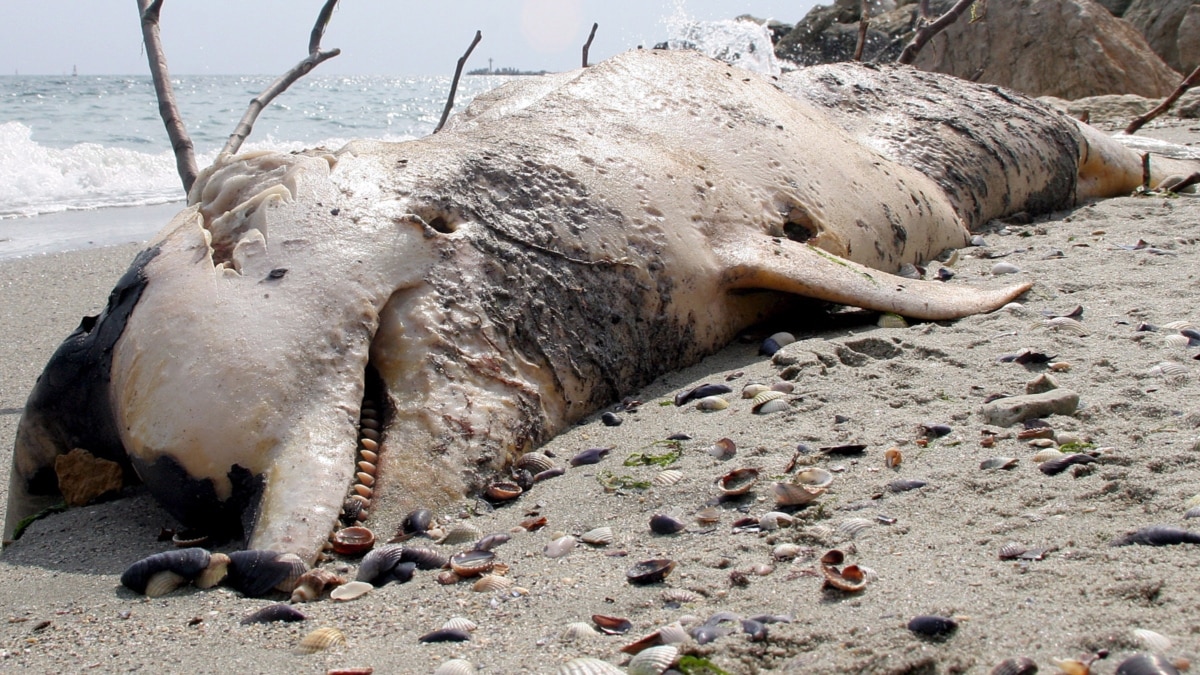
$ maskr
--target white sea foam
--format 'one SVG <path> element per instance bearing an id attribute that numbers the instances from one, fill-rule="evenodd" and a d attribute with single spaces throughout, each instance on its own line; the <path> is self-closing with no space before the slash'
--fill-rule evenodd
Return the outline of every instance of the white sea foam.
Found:
<path id="1" fill-rule="evenodd" d="M 766 26 L 752 21 L 738 20 L 699 21 L 688 18 L 679 4 L 675 13 L 665 21 L 669 33 L 668 46 L 672 49 L 694 49 L 709 56 L 753 72 L 770 75 L 779 75 L 780 67 L 775 56 L 770 34 Z"/>

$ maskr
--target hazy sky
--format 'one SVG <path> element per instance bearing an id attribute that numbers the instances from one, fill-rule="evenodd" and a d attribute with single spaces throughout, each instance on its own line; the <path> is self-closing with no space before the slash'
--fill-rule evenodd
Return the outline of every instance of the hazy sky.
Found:
<path id="1" fill-rule="evenodd" d="M 495 66 L 535 70 L 566 70 L 580 66 L 581 49 L 593 21 L 601 24 L 589 56 L 595 61 L 642 44 L 649 47 L 666 37 L 665 19 L 681 10 L 692 19 L 722 20 L 746 13 L 796 23 L 818 0 L 342 0 L 322 43 L 323 48 L 341 47 L 342 55 L 321 65 L 318 72 L 352 74 L 450 74 L 478 28 L 484 35 L 466 67 L 485 67 L 491 57 Z M 170 69 L 173 74 L 276 74 L 287 70 L 305 55 L 309 33 L 323 0 L 164 0 L 161 27 Z M 136 0 L 0 0 L 0 75 L 70 73 L 76 66 L 80 74 L 146 74 Z"/>

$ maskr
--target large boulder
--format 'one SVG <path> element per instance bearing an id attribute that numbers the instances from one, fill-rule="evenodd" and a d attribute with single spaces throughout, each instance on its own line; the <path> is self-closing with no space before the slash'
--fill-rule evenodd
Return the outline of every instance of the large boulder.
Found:
<path id="1" fill-rule="evenodd" d="M 1143 34 L 1152 49 L 1171 67 L 1183 73 L 1189 73 L 1200 64 L 1200 0 L 1133 0 L 1123 17 Z"/>
<path id="2" fill-rule="evenodd" d="M 1152 51 L 1138 31 L 1092 0 L 1008 0 L 980 4 L 926 44 L 913 64 L 922 69 L 952 74 L 969 80 L 1002 85 L 1036 96 L 1054 96 L 1068 99 L 1107 94 L 1134 94 L 1146 97 L 1163 97 L 1172 91 L 1181 78 Z M 804 66 L 851 59 L 858 37 L 857 13 L 850 4 L 815 7 L 776 47 L 776 55 Z M 912 38 L 919 20 L 916 4 L 904 4 L 870 18 L 864 61 L 893 61 Z M 931 8 L 936 17 L 950 8 L 955 0 L 931 0 Z"/>
<path id="3" fill-rule="evenodd" d="M 1097 3 L 1103 6 L 1111 12 L 1115 16 L 1121 17 L 1127 11 L 1133 0 L 1096 0 Z"/>

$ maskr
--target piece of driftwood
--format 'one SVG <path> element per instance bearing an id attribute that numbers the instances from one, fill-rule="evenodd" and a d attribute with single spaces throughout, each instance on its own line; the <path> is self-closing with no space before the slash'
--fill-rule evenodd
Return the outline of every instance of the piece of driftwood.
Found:
<path id="1" fill-rule="evenodd" d="M 960 0 L 953 7 L 935 21 L 923 24 L 917 31 L 912 41 L 906 46 L 897 60 L 901 64 L 911 65 L 919 52 L 930 39 L 955 22 L 976 0 Z"/>
<path id="2" fill-rule="evenodd" d="M 590 33 L 582 49 L 582 67 L 586 68 L 589 66 L 588 59 L 589 50 L 598 28 L 598 23 L 593 23 Z"/>
<path id="3" fill-rule="evenodd" d="M 1200 65 L 1190 73 L 1171 94 L 1152 110 L 1132 121 L 1123 132 L 1126 134 L 1133 134 L 1147 123 L 1165 112 L 1190 88 L 1200 83 Z"/>
<path id="4" fill-rule="evenodd" d="M 869 0 L 862 0 L 857 42 L 853 60 L 861 62 L 869 25 Z"/>
<path id="5" fill-rule="evenodd" d="M 319 14 L 311 33 L 308 48 L 308 56 L 287 72 L 275 80 L 261 93 L 251 101 L 247 110 L 222 150 L 222 153 L 236 153 L 251 132 L 254 121 L 264 108 L 276 97 L 322 62 L 340 54 L 340 49 L 321 51 L 321 40 L 338 0 L 326 0 Z"/>
<path id="6" fill-rule="evenodd" d="M 448 97 L 439 122 L 433 132 L 436 133 L 440 131 L 446 122 L 453 107 L 456 92 L 463 68 L 473 50 L 482 38 L 481 31 L 477 30 L 473 40 L 463 55 L 458 61 Z"/>
<path id="7" fill-rule="evenodd" d="M 138 4 L 146 53 L 159 105 L 159 112 L 167 131 L 176 158 L 177 170 L 182 181 L 185 192 L 189 191 L 198 173 L 193 143 L 188 134 L 177 106 L 161 41 L 159 19 L 163 0 L 138 0 Z"/>

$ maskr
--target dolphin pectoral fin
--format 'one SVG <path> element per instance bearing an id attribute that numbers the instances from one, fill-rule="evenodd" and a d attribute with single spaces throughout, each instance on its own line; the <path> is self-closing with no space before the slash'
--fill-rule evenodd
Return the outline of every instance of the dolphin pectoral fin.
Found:
<path id="1" fill-rule="evenodd" d="M 725 283 L 726 289 L 764 289 L 799 295 L 825 301 L 927 320 L 947 320 L 995 310 L 1032 288 L 1029 282 L 998 289 L 975 289 L 938 282 L 911 280 L 866 267 L 811 246 L 763 237 L 717 251 L 726 264 Z"/>

